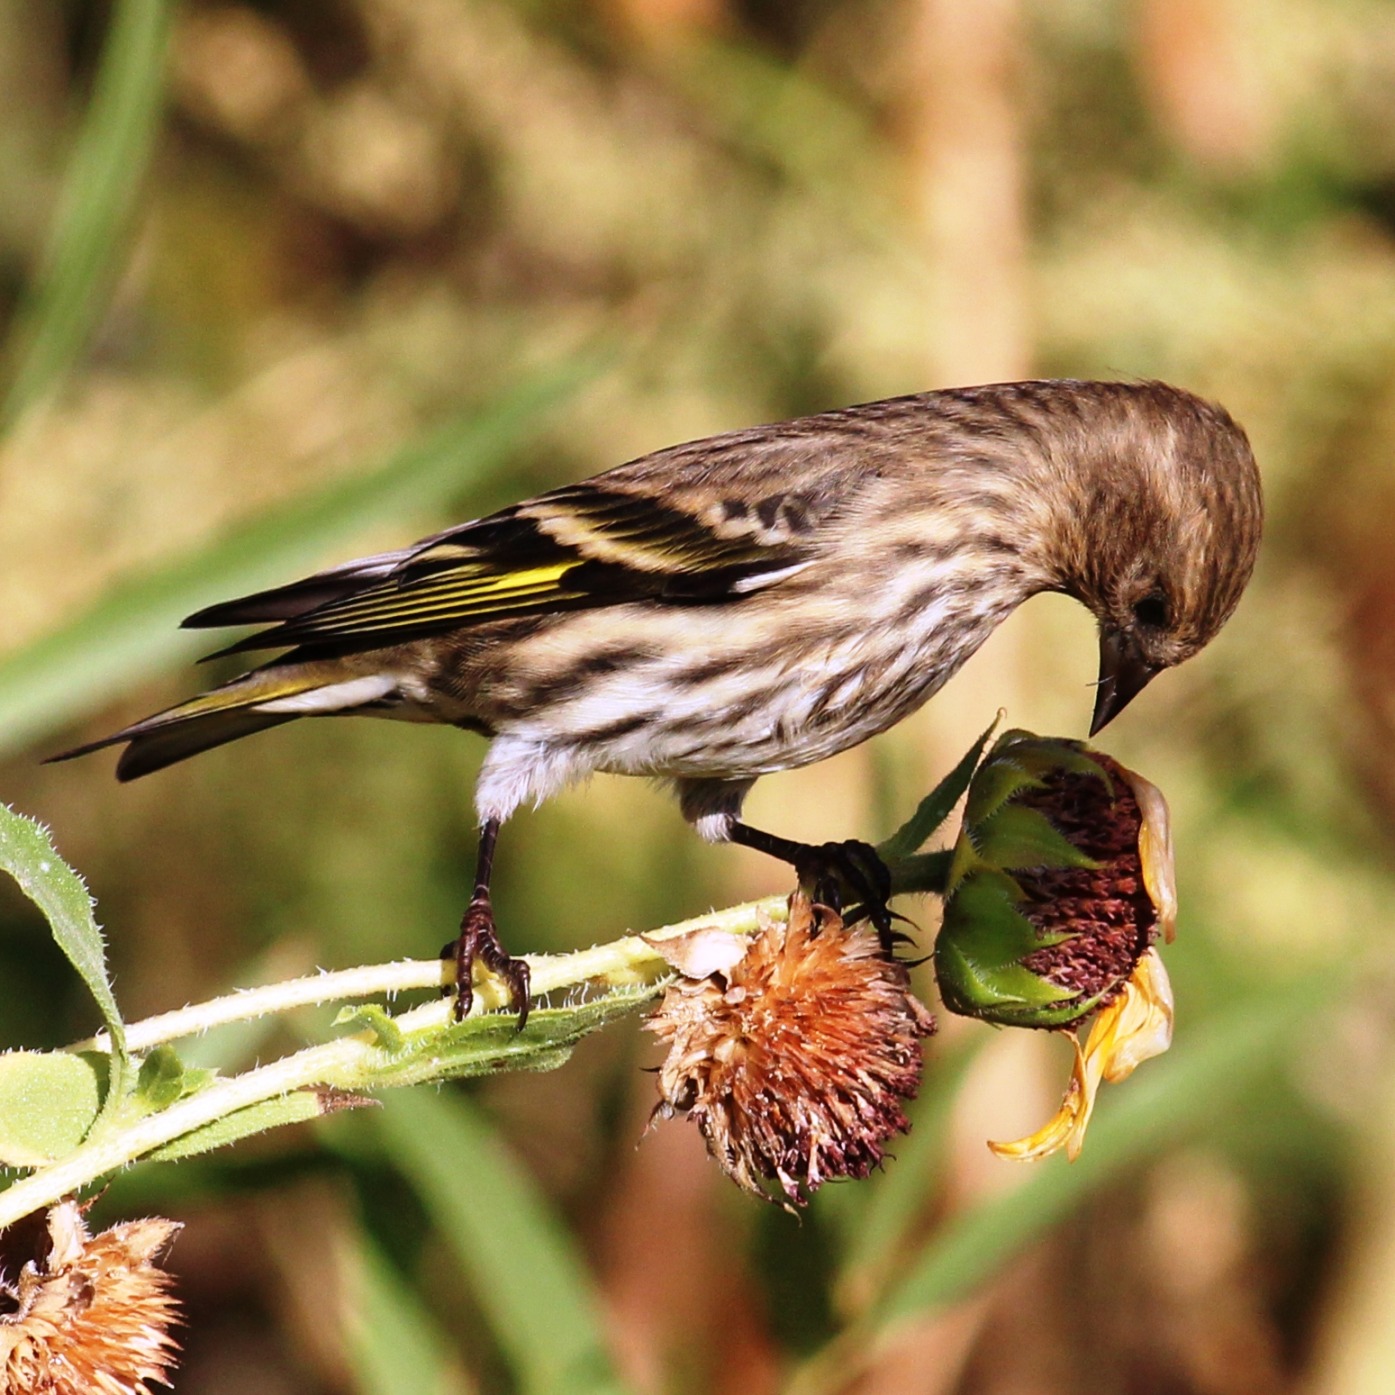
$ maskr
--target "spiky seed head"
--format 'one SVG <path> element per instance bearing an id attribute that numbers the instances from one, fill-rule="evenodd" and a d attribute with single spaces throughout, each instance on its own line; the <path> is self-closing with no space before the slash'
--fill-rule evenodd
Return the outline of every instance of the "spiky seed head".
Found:
<path id="1" fill-rule="evenodd" d="M 910 991 L 906 969 L 883 954 L 875 935 L 864 927 L 848 929 L 836 913 L 795 894 L 787 924 L 773 923 L 733 954 L 713 961 L 711 945 L 669 947 L 671 961 L 691 971 L 670 988 L 648 1027 L 670 1047 L 659 1075 L 659 1117 L 685 1112 L 696 1121 L 714 1158 L 743 1189 L 772 1200 L 767 1182 L 776 1183 L 787 1205 L 802 1205 L 825 1180 L 865 1176 L 881 1161 L 887 1141 L 908 1126 L 903 1104 L 915 1094 L 921 1071 L 921 1039 L 934 1031 L 933 1020 Z"/>

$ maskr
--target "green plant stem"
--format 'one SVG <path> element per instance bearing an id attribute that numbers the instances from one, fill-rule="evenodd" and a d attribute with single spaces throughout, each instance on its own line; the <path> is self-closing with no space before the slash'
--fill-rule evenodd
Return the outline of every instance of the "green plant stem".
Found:
<path id="1" fill-rule="evenodd" d="M 448 1078 L 451 1072 L 447 1035 L 454 1027 L 451 1002 L 443 997 L 383 1021 L 391 1027 L 391 1041 L 381 1024 L 292 1054 L 280 1060 L 213 1083 L 162 1110 L 102 1129 L 68 1156 L 45 1167 L 0 1193 L 0 1230 L 160 1148 L 249 1107 L 304 1089 L 360 1091 Z M 251 1020 L 299 1006 L 394 993 L 405 988 L 438 987 L 446 980 L 441 960 L 392 963 L 303 978 L 244 991 L 133 1024 L 127 1038 L 137 1052 L 229 1022 Z M 659 984 L 672 971 L 655 945 L 700 927 L 748 935 L 766 921 L 785 918 L 786 899 L 773 896 L 567 955 L 539 956 L 529 960 L 535 995 L 576 992 L 595 985 L 619 998 L 628 993 L 635 1008 L 651 997 L 639 990 Z M 477 985 L 471 1018 L 508 1005 L 507 992 L 490 978 Z M 103 1034 L 73 1048 L 110 1050 L 109 1039 Z"/>
<path id="2" fill-rule="evenodd" d="M 255 1020 L 297 1008 L 395 994 L 402 991 L 451 987 L 454 981 L 451 961 L 433 959 L 399 961 L 307 976 L 248 989 L 128 1024 L 126 1031 L 129 1049 L 136 1054 L 231 1023 Z M 523 956 L 530 968 L 533 995 L 543 995 L 597 978 L 613 986 L 646 982 L 669 968 L 654 944 L 709 926 L 737 934 L 752 934 L 764 920 L 784 920 L 787 910 L 785 898 L 776 896 L 713 912 L 649 932 L 562 955 Z M 509 1006 L 507 990 L 491 977 L 476 985 L 472 1016 Z M 421 1028 L 446 1025 L 451 1004 L 444 1000 L 423 1006 L 397 1020 Z M 111 1042 L 105 1031 L 75 1044 L 70 1050 L 110 1052 Z"/>
<path id="3" fill-rule="evenodd" d="M 462 1045 L 450 998 L 445 995 L 396 1015 L 365 1008 L 362 1029 L 228 1078 L 219 1078 L 166 1107 L 123 1118 L 119 1100 L 79 1148 L 0 1192 L 0 1228 L 89 1185 L 105 1175 L 247 1109 L 304 1090 L 359 1092 L 455 1077 L 470 1060 L 470 1044 Z M 535 1009 L 536 1020 L 550 1013 L 552 1037 L 537 1044 L 520 1036 L 517 1053 L 492 1041 L 494 1069 L 521 1064 L 555 1064 L 572 1041 L 607 1018 L 584 1016 L 601 999 L 623 1013 L 645 1004 L 672 971 L 660 948 L 664 942 L 702 928 L 746 936 L 787 915 L 787 899 L 775 896 L 699 916 L 646 933 L 562 955 L 528 957 L 534 998 L 562 995 L 567 1001 L 560 1009 Z M 131 1024 L 126 1031 L 128 1049 L 137 1056 L 222 1025 L 268 1018 L 301 1007 L 385 997 L 407 990 L 450 988 L 453 970 L 449 962 L 434 959 L 396 962 L 312 975 L 240 991 Z M 927 891 L 942 885 L 944 853 L 898 859 L 892 869 L 896 889 Z M 506 989 L 490 975 L 476 985 L 470 1020 L 511 1007 Z M 69 1049 L 111 1054 L 111 1036 L 104 1031 Z"/>

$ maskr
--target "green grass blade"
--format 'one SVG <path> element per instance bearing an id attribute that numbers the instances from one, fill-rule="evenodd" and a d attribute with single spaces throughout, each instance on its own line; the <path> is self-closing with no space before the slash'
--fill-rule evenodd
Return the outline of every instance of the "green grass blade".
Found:
<path id="1" fill-rule="evenodd" d="M 1122 1087 L 1108 1089 L 1079 1160 L 1073 1166 L 1060 1157 L 1040 1165 L 1025 1184 L 953 1219 L 876 1311 L 882 1327 L 942 1308 L 965 1296 L 1114 1177 L 1192 1135 L 1233 1103 L 1263 1071 L 1282 1058 L 1299 1024 L 1327 1005 L 1349 981 L 1344 971 L 1295 988 L 1291 986 L 1231 1009 L 1196 1032 L 1188 1045 L 1144 1067 Z"/>
<path id="2" fill-rule="evenodd" d="M 565 1229 L 467 1099 L 457 1094 L 439 1095 L 417 1089 L 390 1099 L 376 1121 L 397 1165 L 416 1188 L 456 1255 L 524 1395 L 596 1395 L 623 1392 L 605 1347 L 598 1306 L 583 1263 Z"/>
<path id="3" fill-rule="evenodd" d="M 95 919 L 92 899 L 80 877 L 59 856 L 45 827 L 0 804 L 0 869 L 10 874 L 47 919 L 55 939 L 93 995 L 118 1052 L 124 1060 L 126 1053 L 124 1029 L 107 974 L 102 936 Z"/>
<path id="4" fill-rule="evenodd" d="M 168 665 L 210 649 L 208 634 L 178 630 L 180 619 L 205 604 L 303 574 L 314 561 L 337 546 L 347 546 L 367 525 L 400 518 L 405 522 L 459 494 L 464 486 L 478 484 L 503 465 L 512 450 L 535 430 L 543 413 L 574 391 L 597 370 L 594 361 L 579 359 L 545 373 L 491 406 L 457 420 L 374 471 L 300 497 L 239 528 L 227 536 L 153 574 L 129 582 L 60 629 L 0 661 L 0 756 L 23 748 L 37 739 L 98 709 L 120 691 Z"/>
<path id="5" fill-rule="evenodd" d="M 875 1186 L 858 1191 L 845 1187 L 840 1196 L 857 1197 L 856 1209 L 847 1217 L 839 1217 L 843 1247 L 835 1294 L 842 1313 L 863 1311 L 872 1295 L 878 1293 L 924 1222 L 928 1201 L 936 1194 L 946 1160 L 949 1118 L 966 1074 L 987 1039 L 986 1034 L 958 1045 L 953 1056 L 944 1056 L 910 1112 L 914 1125 L 905 1139 L 895 1141 L 893 1162 L 877 1177 Z"/>
<path id="6" fill-rule="evenodd" d="M 0 430 L 8 429 L 25 410 L 54 387 L 77 359 L 106 307 L 108 292 L 126 242 L 125 234 L 151 156 L 160 114 L 171 9 L 170 0 L 120 0 L 113 16 L 87 112 L 74 149 L 33 297 L 21 310 L 14 340 L 18 351 L 0 419 Z"/>
<path id="7" fill-rule="evenodd" d="M 366 1395 L 457 1395 L 467 1387 L 450 1359 L 448 1341 L 408 1283 L 367 1236 L 361 1234 L 349 1259 L 351 1308 L 347 1316 L 347 1352 L 357 1387 Z"/>

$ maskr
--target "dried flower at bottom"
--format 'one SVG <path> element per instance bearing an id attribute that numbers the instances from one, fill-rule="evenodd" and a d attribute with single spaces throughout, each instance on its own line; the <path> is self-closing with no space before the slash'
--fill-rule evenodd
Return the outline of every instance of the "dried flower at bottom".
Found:
<path id="1" fill-rule="evenodd" d="M 866 1176 L 881 1160 L 888 1140 L 908 1127 L 903 1104 L 915 1095 L 922 1068 L 921 1039 L 934 1031 L 933 1019 L 910 991 L 906 968 L 885 956 L 874 933 L 864 927 L 848 929 L 837 914 L 797 893 L 791 900 L 788 924 L 770 924 L 749 942 L 717 931 L 698 931 L 690 943 L 666 941 L 657 946 L 685 976 L 670 988 L 649 1026 L 670 1048 L 659 1074 L 659 1116 L 685 1111 L 696 1121 L 714 1158 L 746 1190 L 770 1198 L 766 1182 L 775 1182 L 788 1203 L 802 1205 L 825 1180 Z"/>
<path id="2" fill-rule="evenodd" d="M 0 1274 L 0 1300 L 8 1311 L 0 1312 L 0 1392 L 18 1395 L 150 1395 L 150 1382 L 167 1385 L 178 1345 L 168 1331 L 179 1315 L 177 1300 L 169 1293 L 169 1276 L 154 1263 L 179 1228 L 178 1223 L 156 1218 L 124 1223 L 93 1236 L 87 1230 L 80 1206 L 65 1200 L 47 1213 L 47 1233 L 39 1256 L 23 1264 L 14 1280 Z"/>

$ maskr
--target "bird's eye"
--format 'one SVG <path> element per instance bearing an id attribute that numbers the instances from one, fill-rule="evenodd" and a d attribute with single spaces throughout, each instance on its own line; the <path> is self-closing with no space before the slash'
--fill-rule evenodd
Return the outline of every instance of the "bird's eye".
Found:
<path id="1" fill-rule="evenodd" d="M 1133 608 L 1133 614 L 1137 623 L 1144 628 L 1159 629 L 1166 627 L 1169 620 L 1169 608 L 1167 597 L 1159 592 L 1154 592 L 1137 602 Z"/>

